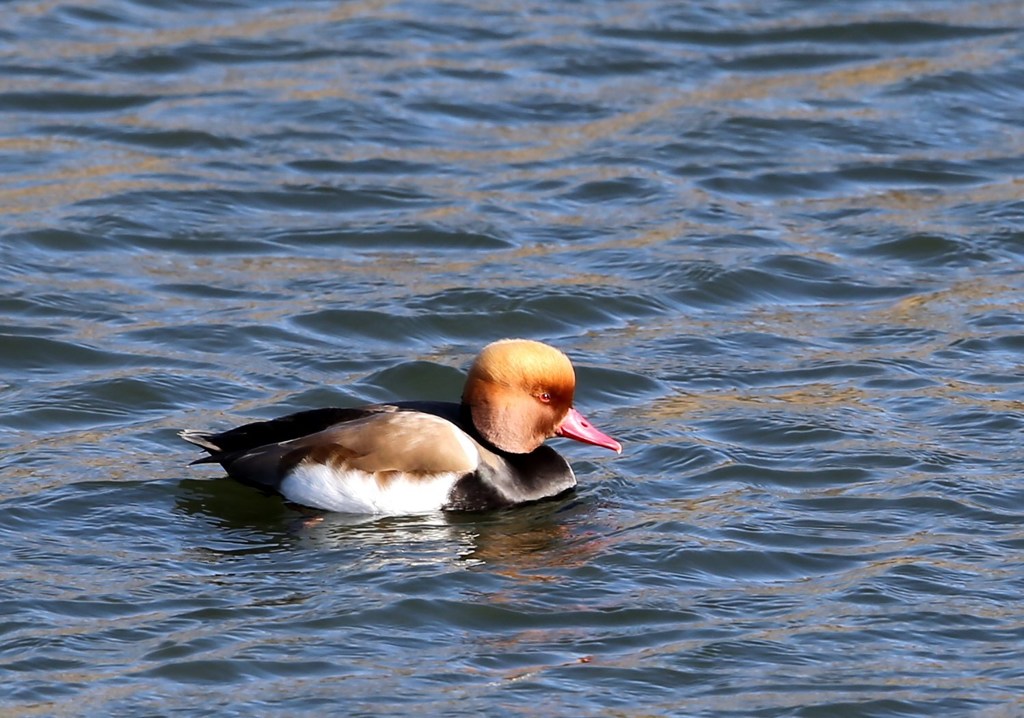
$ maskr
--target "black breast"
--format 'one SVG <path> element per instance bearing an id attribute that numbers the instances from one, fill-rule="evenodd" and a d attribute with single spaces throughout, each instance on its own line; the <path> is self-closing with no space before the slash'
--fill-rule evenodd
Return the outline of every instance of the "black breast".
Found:
<path id="1" fill-rule="evenodd" d="M 528 454 L 493 453 L 485 449 L 481 453 L 481 462 L 478 470 L 461 478 L 451 490 L 445 509 L 455 511 L 477 511 L 504 508 L 520 504 L 552 498 L 571 490 L 577 483 L 569 464 L 553 448 L 542 446 Z"/>

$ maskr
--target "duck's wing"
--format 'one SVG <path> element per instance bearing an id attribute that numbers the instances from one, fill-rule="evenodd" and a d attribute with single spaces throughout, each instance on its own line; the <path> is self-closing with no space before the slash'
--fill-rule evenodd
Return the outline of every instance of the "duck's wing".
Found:
<path id="1" fill-rule="evenodd" d="M 384 406 L 342 411 L 346 414 L 321 413 L 310 416 L 294 415 L 280 419 L 241 427 L 222 434 L 182 433 L 183 438 L 212 452 L 204 461 L 220 463 L 229 475 L 245 483 L 280 490 L 283 482 L 313 468 L 326 470 L 340 481 L 355 471 L 383 484 L 398 476 L 410 481 L 440 475 L 461 476 L 476 470 L 481 458 L 476 443 L 453 423 L 436 415 Z M 299 427 L 314 426 L 328 423 L 318 431 L 287 439 L 265 440 L 300 431 Z"/>
<path id="2" fill-rule="evenodd" d="M 206 450 L 210 455 L 196 460 L 191 464 L 208 463 L 219 463 L 226 455 L 242 452 L 266 445 L 288 441 L 317 433 L 333 425 L 356 420 L 378 413 L 399 410 L 393 405 L 372 405 L 355 408 L 324 408 L 302 411 L 271 420 L 254 422 L 222 432 L 211 432 L 203 430 L 186 429 L 179 432 L 181 438 Z"/>

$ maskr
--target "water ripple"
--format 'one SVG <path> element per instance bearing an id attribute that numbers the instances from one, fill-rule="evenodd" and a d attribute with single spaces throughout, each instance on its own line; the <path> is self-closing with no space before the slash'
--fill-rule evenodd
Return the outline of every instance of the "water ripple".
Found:
<path id="1" fill-rule="evenodd" d="M 398 3 L 178 3 L 109 1 L 97 4 L 6 3 L 0 85 L 0 282 L 0 547 L 0 666 L 15 679 L 0 687 L 0 712 L 23 714 L 303 714 L 404 715 L 427 704 L 439 715 L 872 715 L 1020 714 L 1020 551 L 1024 333 L 1020 107 L 1024 102 L 1020 3 L 784 3 L 594 4 Z M 467 363 L 484 342 L 518 333 L 564 347 L 578 367 L 577 405 L 626 446 L 621 458 L 557 440 L 581 480 L 577 493 L 551 503 L 483 516 L 353 517 L 309 513 L 187 464 L 193 456 L 174 433 L 328 404 L 458 396 Z"/>

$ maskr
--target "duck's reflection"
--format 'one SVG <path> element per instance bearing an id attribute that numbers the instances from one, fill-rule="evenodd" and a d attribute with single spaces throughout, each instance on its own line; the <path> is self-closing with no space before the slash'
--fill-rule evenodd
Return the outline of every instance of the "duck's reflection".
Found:
<path id="1" fill-rule="evenodd" d="M 213 523 L 217 530 L 201 550 L 212 555 L 260 553 L 307 548 L 345 551 L 354 568 L 389 565 L 446 564 L 468 568 L 485 565 L 504 574 L 517 575 L 576 565 L 587 561 L 597 549 L 590 530 L 593 508 L 572 492 L 553 500 L 507 510 L 482 513 L 436 513 L 395 517 L 340 514 L 306 509 L 283 501 L 280 497 L 264 494 L 225 477 L 221 479 L 182 479 L 175 507 L 183 514 Z M 542 575 L 534 575 L 533 580 L 545 580 Z"/>

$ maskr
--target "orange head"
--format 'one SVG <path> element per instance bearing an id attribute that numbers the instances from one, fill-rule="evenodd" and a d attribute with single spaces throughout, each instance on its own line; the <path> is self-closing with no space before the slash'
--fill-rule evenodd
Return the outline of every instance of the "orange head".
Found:
<path id="1" fill-rule="evenodd" d="M 565 354 L 541 342 L 522 339 L 503 339 L 486 346 L 476 358 L 470 370 L 463 393 L 463 403 L 469 407 L 474 425 L 482 437 L 501 450 L 512 453 L 529 453 L 538 447 L 548 438 L 559 435 L 622 452 L 619 443 L 596 429 L 573 407 L 575 374 L 571 363 Z"/>

